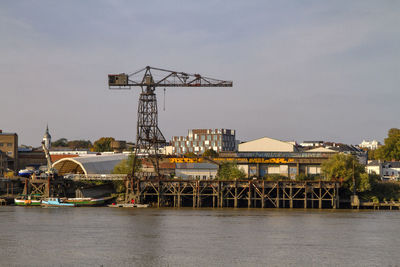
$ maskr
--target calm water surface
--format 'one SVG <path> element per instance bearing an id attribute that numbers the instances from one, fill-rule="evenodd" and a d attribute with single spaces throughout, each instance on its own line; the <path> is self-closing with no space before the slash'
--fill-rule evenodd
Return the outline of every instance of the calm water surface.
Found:
<path id="1" fill-rule="evenodd" d="M 400 211 L 323 211 L 252 209 L 131 209 L 93 208 L 48 208 L 0 207 L 0 266 L 7 266 L 322 266 L 400 266 Z"/>

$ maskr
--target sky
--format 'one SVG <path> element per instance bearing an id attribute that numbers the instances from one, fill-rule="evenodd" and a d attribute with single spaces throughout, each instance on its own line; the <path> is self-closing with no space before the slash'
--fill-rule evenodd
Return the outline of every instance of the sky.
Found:
<path id="1" fill-rule="evenodd" d="M 103 136 L 110 136 L 120 140 L 135 141 L 139 88 L 125 91 L 108 90 L 107 74 L 130 73 L 148 66 L 200 74 L 209 77 L 233 81 L 233 88 L 167 88 L 165 98 L 165 112 L 163 105 L 164 97 L 162 88 L 157 90 L 159 109 L 159 127 L 168 141 L 173 136 L 183 136 L 192 128 L 219 128 L 236 129 L 236 138 L 243 141 L 266 137 L 290 141 L 318 140 L 358 144 L 364 139 L 383 141 L 389 129 L 400 127 L 399 105 L 400 93 L 400 1 L 392 0 L 315 1 L 299 0 L 275 1 L 255 0 L 251 1 L 217 0 L 194 1 L 162 0 L 157 1 L 79 0 L 64 1 L 2 0 L 0 4 L 0 130 L 18 133 L 20 144 L 39 146 L 48 123 L 53 140 L 64 138 L 70 140 L 84 139 L 94 141 Z"/>

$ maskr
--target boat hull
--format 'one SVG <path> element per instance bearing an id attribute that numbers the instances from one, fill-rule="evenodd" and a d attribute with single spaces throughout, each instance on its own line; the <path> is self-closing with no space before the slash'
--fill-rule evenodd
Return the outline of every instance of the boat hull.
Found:
<path id="1" fill-rule="evenodd" d="M 41 201 L 39 200 L 30 200 L 18 199 L 14 199 L 14 204 L 18 206 L 39 206 L 41 205 Z"/>
<path id="2" fill-rule="evenodd" d="M 101 199 L 85 198 L 69 198 L 64 202 L 67 203 L 71 203 L 78 207 L 89 206 L 99 206 L 104 205 L 105 201 L 105 199 Z"/>
<path id="3" fill-rule="evenodd" d="M 41 205 L 43 207 L 75 207 L 75 204 L 71 203 L 66 203 L 57 198 L 52 198 L 50 199 L 42 200 Z"/>

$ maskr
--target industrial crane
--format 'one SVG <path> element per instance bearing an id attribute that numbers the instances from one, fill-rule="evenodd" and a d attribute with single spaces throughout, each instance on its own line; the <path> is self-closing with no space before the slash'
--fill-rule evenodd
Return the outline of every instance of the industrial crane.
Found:
<path id="1" fill-rule="evenodd" d="M 108 75 L 108 79 L 109 89 L 131 89 L 131 87 L 141 87 L 138 109 L 137 130 L 135 156 L 135 162 L 139 152 L 148 155 L 154 166 L 154 168 L 158 176 L 160 175 L 159 170 L 159 148 L 165 145 L 166 141 L 162 133 L 158 127 L 158 118 L 157 103 L 155 91 L 157 87 L 232 87 L 232 81 L 226 81 L 205 77 L 198 74 L 191 74 L 146 66 L 145 68 L 130 74 L 120 73 L 122 74 L 112 74 Z M 135 163 L 134 161 L 131 176 L 132 180 L 135 176 Z"/>

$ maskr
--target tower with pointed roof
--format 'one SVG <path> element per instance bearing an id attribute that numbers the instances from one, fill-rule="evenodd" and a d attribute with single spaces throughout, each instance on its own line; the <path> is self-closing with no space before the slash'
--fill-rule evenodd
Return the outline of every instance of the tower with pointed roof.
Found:
<path id="1" fill-rule="evenodd" d="M 50 150 L 51 146 L 51 134 L 50 136 L 48 126 L 47 124 L 45 135 L 44 133 L 43 141 L 47 149 Z"/>

